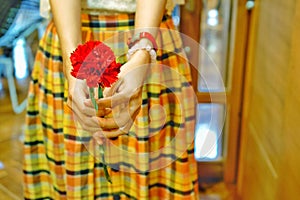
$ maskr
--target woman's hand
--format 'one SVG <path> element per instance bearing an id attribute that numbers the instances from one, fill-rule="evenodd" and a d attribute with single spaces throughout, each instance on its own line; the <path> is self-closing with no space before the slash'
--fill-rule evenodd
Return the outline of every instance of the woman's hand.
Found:
<path id="1" fill-rule="evenodd" d="M 74 115 L 75 122 L 80 124 L 80 129 L 93 133 L 98 131 L 101 130 L 97 120 L 95 108 L 94 110 L 93 107 L 88 107 L 84 105 L 84 102 L 88 100 L 87 99 L 91 98 L 89 97 L 88 88 L 84 80 L 74 79 L 76 78 L 70 78 L 68 82 L 69 86 L 68 93 L 68 97 L 67 104 L 71 109 Z M 99 112 L 98 111 L 99 115 L 103 115 L 104 114 Z"/>
<path id="2" fill-rule="evenodd" d="M 149 66 L 150 57 L 148 52 L 144 50 L 140 50 L 135 53 L 127 63 L 122 66 L 121 71 L 119 75 L 119 79 L 112 87 L 105 91 L 105 98 L 97 100 L 98 106 L 100 108 L 103 110 L 110 110 L 110 114 L 109 114 L 104 117 L 99 117 L 98 119 L 102 130 L 94 134 L 95 139 L 100 142 L 100 139 L 104 137 L 111 138 L 119 136 L 128 133 L 129 129 L 132 127 L 133 123 L 141 108 L 142 100 L 142 90 L 143 84 L 149 70 Z M 92 107 L 91 101 L 88 101 L 84 104 L 90 108 Z"/>
<path id="3" fill-rule="evenodd" d="M 94 108 L 95 107 L 88 107 L 84 105 L 84 102 L 89 100 L 90 98 L 89 94 L 88 87 L 85 80 L 83 80 L 77 79 L 70 75 L 71 64 L 69 60 L 70 60 L 68 56 L 64 56 L 64 63 L 65 75 L 67 79 L 68 83 L 68 95 L 67 104 L 73 112 L 75 121 L 77 122 L 74 124 L 80 124 L 80 127 L 76 127 L 82 129 L 91 133 L 94 133 L 101 130 L 100 125 L 99 127 L 99 122 L 96 116 L 103 116 L 107 114 L 107 111 L 103 109 L 99 109 L 97 113 L 96 112 Z"/>

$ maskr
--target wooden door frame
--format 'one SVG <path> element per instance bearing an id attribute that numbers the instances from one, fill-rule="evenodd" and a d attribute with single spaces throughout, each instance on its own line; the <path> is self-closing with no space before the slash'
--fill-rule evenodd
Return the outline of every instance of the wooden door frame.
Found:
<path id="1" fill-rule="evenodd" d="M 231 45 L 233 47 L 230 53 L 229 66 L 231 73 L 229 80 L 232 80 L 228 84 L 228 92 L 229 98 L 228 105 L 229 107 L 228 111 L 227 132 L 227 143 L 226 162 L 224 162 L 224 179 L 225 183 L 230 184 L 236 184 L 237 180 L 239 159 L 240 144 L 241 132 L 242 114 L 244 94 L 245 76 L 247 56 L 248 42 L 249 32 L 250 14 L 251 12 L 246 9 L 247 0 L 238 0 L 237 4 L 233 4 L 232 23 L 232 35 L 230 47 Z"/>
<path id="2" fill-rule="evenodd" d="M 201 31 L 200 30 L 201 15 L 202 5 L 201 1 L 195 0 L 186 0 L 185 5 L 181 6 L 180 13 L 180 32 L 192 39 L 192 40 L 183 38 L 183 43 L 185 47 L 188 47 L 195 46 L 194 42 L 195 42 L 199 43 Z M 195 48 L 192 48 L 187 54 L 191 67 L 192 84 L 195 91 L 197 90 L 198 80 L 198 71 L 196 70 L 199 62 L 199 49 Z M 195 64 L 196 66 L 192 65 Z"/>
<path id="3" fill-rule="evenodd" d="M 251 93 L 252 92 L 251 87 L 252 73 L 254 53 L 255 47 L 256 35 L 258 19 L 258 12 L 257 8 L 259 8 L 259 0 L 255 0 L 255 7 L 251 11 L 251 15 L 248 16 L 248 37 L 245 54 L 245 65 L 243 99 L 243 104 L 241 116 L 240 141 L 239 162 L 237 178 L 237 198 L 241 200 L 242 190 L 242 185 L 244 169 L 243 162 L 246 149 L 247 143 L 246 123 L 248 122 L 249 104 Z"/>
<path id="4" fill-rule="evenodd" d="M 186 0 L 185 5 L 181 7 L 180 32 L 184 34 L 183 41 L 184 46 L 189 48 L 189 52 L 187 54 L 191 68 L 192 81 L 192 85 L 194 89 L 198 102 L 199 103 L 211 103 L 213 98 L 215 103 L 224 103 L 224 93 L 213 93 L 213 94 L 202 92 L 198 92 L 198 81 L 199 73 L 198 69 L 199 61 L 199 54 L 200 52 L 199 47 L 201 35 L 200 27 L 201 21 L 201 13 L 203 6 L 202 1 L 196 0 Z M 222 179 L 223 171 L 222 162 L 218 161 L 219 162 L 198 162 L 197 166 L 198 170 L 198 176 L 203 180 L 217 180 Z M 199 185 L 200 189 L 203 186 Z"/>
<path id="5" fill-rule="evenodd" d="M 229 46 L 230 46 L 228 66 L 229 71 L 230 71 L 228 79 L 229 80 L 226 94 L 227 100 L 226 132 L 224 158 L 222 168 L 223 178 L 225 183 L 235 185 L 237 181 L 240 140 L 241 119 L 242 113 L 242 108 L 246 60 L 249 25 L 249 12 L 245 7 L 247 0 L 238 0 L 238 2 L 232 0 L 233 9 L 232 7 L 231 32 L 231 36 Z M 200 26 L 202 5 L 201 1 L 195 0 L 186 0 L 186 4 L 181 7 L 181 16 L 180 31 L 199 43 L 201 35 Z M 194 91 L 198 91 L 198 72 L 194 66 L 191 67 Z M 199 53 L 198 49 L 193 49 L 193 51 L 188 53 L 188 57 L 191 63 L 198 63 Z M 196 92 L 198 100 L 198 102 L 206 103 L 211 102 L 211 96 L 203 93 Z M 212 170 L 218 170 L 219 163 L 215 164 L 204 163 L 207 168 L 212 167 Z M 183 41 L 185 46 L 190 46 L 189 41 Z M 212 175 L 218 173 L 220 172 L 212 172 Z M 204 170 L 201 167 L 199 171 Z M 223 94 L 215 94 L 218 95 L 225 95 Z M 206 170 L 211 172 L 211 169 Z M 198 162 L 198 169 L 200 165 Z"/>

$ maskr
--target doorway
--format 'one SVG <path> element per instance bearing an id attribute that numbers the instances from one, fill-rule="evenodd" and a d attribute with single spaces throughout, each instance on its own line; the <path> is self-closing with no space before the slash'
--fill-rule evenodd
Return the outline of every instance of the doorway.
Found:
<path id="1" fill-rule="evenodd" d="M 198 100 L 196 134 L 195 135 L 195 157 L 198 162 L 200 183 L 213 183 L 221 181 L 231 184 L 235 184 L 237 177 L 238 155 L 241 119 L 244 75 L 244 59 L 248 33 L 248 24 L 249 12 L 246 8 L 247 1 L 243 0 L 239 1 L 227 0 L 187 0 L 185 5 L 181 9 L 181 16 L 180 31 L 199 44 L 196 46 L 188 39 L 184 40 L 185 48 L 190 61 L 193 81 L 193 86 Z"/>

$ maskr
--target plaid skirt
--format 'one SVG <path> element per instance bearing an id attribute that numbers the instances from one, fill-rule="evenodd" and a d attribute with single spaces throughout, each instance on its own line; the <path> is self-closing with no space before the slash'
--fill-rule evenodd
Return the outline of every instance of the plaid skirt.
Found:
<path id="1" fill-rule="evenodd" d="M 105 143 L 105 156 L 112 184 L 106 181 L 101 160 L 96 152 L 91 137 L 81 134 L 74 121 L 71 109 L 66 105 L 67 95 L 67 83 L 64 78 L 60 45 L 55 26 L 50 22 L 40 43 L 36 57 L 29 89 L 24 148 L 24 199 L 31 199 L 152 199 L 198 199 L 197 165 L 194 156 L 195 98 L 191 83 L 190 69 L 182 48 L 180 34 L 175 30 L 170 17 L 164 17 L 157 38 L 159 49 L 157 53 L 157 63 L 151 67 L 151 72 L 143 88 L 143 98 L 142 107 L 129 133 L 118 138 L 108 139 Z M 111 16 L 101 16 L 82 14 L 82 29 L 83 41 L 94 40 L 102 41 L 111 47 L 119 60 L 126 63 L 127 40 L 134 27 L 134 15 L 123 14 Z"/>

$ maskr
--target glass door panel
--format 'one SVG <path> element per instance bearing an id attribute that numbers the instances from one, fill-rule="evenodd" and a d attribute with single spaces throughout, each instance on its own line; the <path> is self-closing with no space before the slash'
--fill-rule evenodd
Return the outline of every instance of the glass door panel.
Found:
<path id="1" fill-rule="evenodd" d="M 223 146 L 222 141 L 222 131 L 224 123 L 225 115 L 225 106 L 221 104 L 209 103 L 198 104 L 198 109 L 196 125 L 195 150 L 195 158 L 200 161 L 204 161 L 219 160 L 222 158 L 222 150 Z"/>
<path id="2" fill-rule="evenodd" d="M 199 161 L 220 161 L 223 159 L 224 143 L 224 138 L 223 134 L 227 134 L 224 129 L 226 110 L 226 85 L 228 70 L 229 44 L 231 5 L 231 0 L 203 0 L 200 28 L 201 32 L 199 52 L 199 60 L 198 93 L 198 97 L 197 120 L 195 142 L 195 158 Z M 209 102 L 201 98 L 205 96 L 209 96 Z M 221 102 L 220 98 L 215 96 L 221 96 Z"/>
<path id="3" fill-rule="evenodd" d="M 224 90 L 223 86 L 227 78 L 227 67 L 228 49 L 228 45 L 230 25 L 231 1 L 229 0 L 203 0 L 203 4 L 201 21 L 200 28 L 201 32 L 200 45 L 200 51 L 201 53 L 199 57 L 200 75 L 201 77 L 198 78 L 198 90 L 201 92 L 223 92 Z"/>

